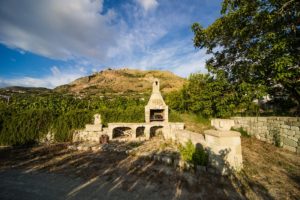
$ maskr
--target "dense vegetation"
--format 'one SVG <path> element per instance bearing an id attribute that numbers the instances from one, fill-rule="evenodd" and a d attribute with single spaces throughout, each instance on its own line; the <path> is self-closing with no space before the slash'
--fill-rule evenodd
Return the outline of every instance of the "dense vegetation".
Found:
<path id="1" fill-rule="evenodd" d="M 216 76 L 212 76 L 208 74 L 202 74 L 196 73 L 190 75 L 188 83 L 180 90 L 169 94 L 166 99 L 168 105 L 172 109 L 182 112 L 191 112 L 206 118 L 211 117 L 229 117 L 238 114 L 256 115 L 258 111 L 258 105 L 251 101 L 255 98 L 259 98 L 258 94 L 254 91 L 248 91 L 248 95 L 241 95 L 246 92 L 243 87 L 237 87 L 229 82 L 225 77 L 224 73 L 219 72 Z M 249 89 L 246 86 L 245 89 Z"/>
<path id="2" fill-rule="evenodd" d="M 221 17 L 205 29 L 198 23 L 193 24 L 192 29 L 194 33 L 194 45 L 198 48 L 205 48 L 212 57 L 207 61 L 206 65 L 209 72 L 216 78 L 221 71 L 229 83 L 240 96 L 253 96 L 253 90 L 257 96 L 261 97 L 268 94 L 278 106 L 280 112 L 284 111 L 293 107 L 297 108 L 296 112 L 300 113 L 300 70 L 299 66 L 300 58 L 300 28 L 299 24 L 300 10 L 300 2 L 295 0 L 224 0 L 222 6 Z"/>
<path id="3" fill-rule="evenodd" d="M 55 140 L 59 142 L 70 141 L 74 130 L 84 128 L 85 124 L 92 123 L 94 113 L 100 113 L 102 117 L 102 121 L 105 126 L 110 122 L 144 122 L 144 107 L 148 100 L 147 96 L 143 98 L 121 97 L 115 97 L 111 98 L 105 97 L 91 97 L 79 98 L 75 96 L 62 94 L 53 92 L 42 92 L 8 93 L 2 90 L 1 93 L 11 97 L 9 101 L 3 98 L 0 99 L 0 145 L 18 145 L 35 143 L 50 131 L 54 134 Z M 170 121 L 181 121 L 180 116 L 174 111 L 170 111 Z"/>
<path id="4" fill-rule="evenodd" d="M 229 117 L 237 114 L 250 115 L 267 114 L 270 110 L 272 114 L 281 115 L 290 114 L 290 109 L 295 108 L 294 114 L 300 115 L 300 71 L 299 67 L 300 55 L 300 32 L 299 28 L 300 4 L 297 0 L 224 0 L 220 18 L 205 29 L 198 23 L 193 24 L 192 29 L 194 33 L 194 45 L 198 48 L 205 48 L 212 57 L 206 63 L 209 74 L 191 74 L 187 82 L 181 90 L 169 93 L 166 97 L 166 101 L 170 108 L 170 121 L 182 121 L 179 112 L 193 113 L 198 116 L 207 117 Z M 103 98 L 97 97 L 100 91 L 96 90 L 92 97 L 88 95 L 81 98 L 61 94 L 39 88 L 31 92 L 9 94 L 10 102 L 4 98 L 0 100 L 0 144 L 9 144 L 15 145 L 31 143 L 35 142 L 50 131 L 54 133 L 56 141 L 69 141 L 75 129 L 83 128 L 86 123 L 91 123 L 93 114 L 100 112 L 105 126 L 109 122 L 144 122 L 144 107 L 147 99 L 140 96 L 106 98 L 107 92 L 102 90 Z M 124 80 L 129 80 L 128 86 L 134 85 L 135 80 L 128 79 L 142 76 L 126 70 L 113 72 L 109 71 L 99 73 L 95 82 L 100 81 L 101 75 L 108 73 L 119 77 L 120 73 L 124 79 L 120 85 L 124 85 Z M 258 101 L 268 94 L 272 100 L 263 106 L 253 102 L 254 99 Z M 93 83 L 96 75 L 78 80 L 77 82 L 87 84 Z M 173 80 L 168 84 L 162 85 L 164 89 L 172 88 L 174 74 L 168 74 L 166 80 Z M 136 91 L 143 91 L 144 85 L 138 83 Z M 112 87 L 116 87 L 103 78 L 103 82 Z M 61 88 L 61 92 L 66 92 L 69 86 Z M 99 89 L 94 85 L 90 85 L 92 90 Z M 182 85 L 183 80 L 179 78 L 178 85 Z M 126 88 L 128 93 L 134 92 Z M 121 81 L 118 77 L 114 81 Z M 78 87 L 82 91 L 84 87 Z M 123 93 L 124 88 L 120 87 Z M 113 88 L 109 88 L 112 93 Z"/>
<path id="5" fill-rule="evenodd" d="M 84 125 L 92 122 L 92 116 L 96 113 L 101 113 L 103 121 L 105 125 L 109 122 L 140 122 L 144 121 L 144 107 L 145 101 L 123 97 L 111 99 L 103 98 L 90 98 L 80 99 L 73 96 L 68 96 L 60 94 L 54 93 L 45 94 L 41 95 L 37 94 L 31 95 L 33 94 L 13 94 L 8 103 L 5 99 L 0 99 L 0 144 L 6 144 L 15 145 L 26 144 L 35 142 L 50 131 L 54 133 L 56 141 L 67 141 L 71 140 L 72 132 L 76 129 L 84 128 Z"/>

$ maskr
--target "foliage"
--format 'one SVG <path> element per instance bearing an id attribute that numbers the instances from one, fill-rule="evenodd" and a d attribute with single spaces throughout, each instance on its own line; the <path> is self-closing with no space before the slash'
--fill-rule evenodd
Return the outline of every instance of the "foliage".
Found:
<path id="1" fill-rule="evenodd" d="M 180 91 L 169 94 L 166 99 L 168 105 L 172 109 L 183 112 L 190 112 L 198 114 L 198 115 L 206 118 L 211 116 L 216 117 L 229 117 L 238 112 L 242 110 L 247 110 L 251 109 L 252 101 L 255 95 L 252 91 L 247 91 L 246 93 L 247 87 L 243 88 L 241 87 L 237 88 L 229 82 L 224 73 L 219 72 L 214 76 L 207 74 L 201 74 L 199 73 L 191 74 L 186 85 Z M 241 95 L 245 93 L 248 95 Z"/>
<path id="2" fill-rule="evenodd" d="M 179 148 L 180 154 L 183 160 L 184 160 L 195 165 L 200 165 L 204 166 L 207 165 L 208 161 L 208 154 L 201 148 L 196 148 L 194 144 L 190 140 L 186 142 L 185 146 L 180 145 Z"/>
<path id="3" fill-rule="evenodd" d="M 89 123 L 92 121 L 92 117 L 91 113 L 86 110 L 77 110 L 73 111 L 70 111 L 57 117 L 54 122 L 52 127 L 52 131 L 55 133 L 54 136 L 55 141 L 61 142 L 70 141 L 71 141 L 72 137 L 72 134 L 74 130 L 84 128 L 85 124 Z"/>
<path id="4" fill-rule="evenodd" d="M 182 122 L 183 120 L 180 114 L 180 113 L 177 112 L 177 111 L 169 109 L 169 122 Z"/>
<path id="5" fill-rule="evenodd" d="M 208 53 L 213 56 L 207 61 L 206 65 L 209 72 L 215 74 L 221 71 L 226 72 L 226 77 L 230 83 L 242 88 L 247 87 L 247 90 L 258 91 L 260 95 L 266 92 L 271 95 L 276 95 L 285 96 L 293 100 L 298 106 L 298 111 L 300 111 L 300 71 L 299 67 L 300 57 L 300 28 L 299 24 L 300 10 L 300 2 L 295 0 L 282 0 L 278 1 L 270 0 L 224 0 L 222 6 L 221 17 L 208 27 L 204 28 L 198 23 L 192 24 L 192 29 L 194 33 L 194 46 L 200 48 L 206 48 Z"/>
<path id="6" fill-rule="evenodd" d="M 242 128 L 244 127 L 241 127 L 236 129 L 232 128 L 231 129 L 231 130 L 240 132 L 242 137 L 251 137 L 251 136 L 247 131 Z"/>
<path id="7" fill-rule="evenodd" d="M 50 92 L 50 93 L 31 94 L 23 93 L 10 94 L 11 98 L 9 103 L 3 99 L 0 99 L 0 144 L 9 145 L 16 145 L 31 144 L 36 142 L 42 137 L 50 131 L 54 134 L 55 141 L 70 141 L 74 130 L 84 128 L 84 125 L 92 122 L 92 115 L 96 113 L 100 113 L 105 125 L 110 122 L 144 122 L 144 106 L 145 102 L 135 98 L 118 97 L 113 99 L 107 98 L 86 98 L 80 99 L 76 97 L 68 95 L 64 95 Z"/>
<path id="8" fill-rule="evenodd" d="M 271 132 L 273 135 L 273 141 L 275 146 L 277 147 L 281 147 L 281 143 L 280 132 L 279 130 L 272 130 Z"/>
<path id="9" fill-rule="evenodd" d="M 53 114 L 47 110 L 27 110 L 20 112 L 11 112 L 7 110 L 1 110 L 0 121 L 0 144 L 8 145 L 16 145 L 31 144 L 36 142 L 39 138 L 47 133 L 50 128 L 51 124 L 53 120 Z"/>

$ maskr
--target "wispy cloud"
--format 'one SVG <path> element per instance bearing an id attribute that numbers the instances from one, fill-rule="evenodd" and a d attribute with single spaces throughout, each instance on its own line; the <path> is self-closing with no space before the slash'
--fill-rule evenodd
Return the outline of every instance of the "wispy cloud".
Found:
<path id="1" fill-rule="evenodd" d="M 217 4 L 218 0 L 192 0 L 188 1 L 174 0 L 170 1 L 148 0 L 118 1 L 122 6 L 105 8 L 103 0 L 55 0 L 50 1 L 44 0 L 37 1 L 33 0 L 10 0 L 8 1 L 0 1 L 0 43 L 22 52 L 26 51 L 57 60 L 65 60 L 65 65 L 53 66 L 49 70 L 49 74 L 38 77 L 0 77 L 0 85 L 15 85 L 53 87 L 67 83 L 79 77 L 107 67 L 117 68 L 124 67 L 143 69 L 155 69 L 170 70 L 181 76 L 186 77 L 191 73 L 198 71 L 206 72 L 205 61 L 208 57 L 204 50 L 198 51 L 194 49 L 192 41 L 193 36 L 190 29 L 192 23 L 200 20 L 204 26 L 214 19 L 216 10 L 205 8 L 210 4 Z"/>
<path id="2" fill-rule="evenodd" d="M 31 77 L 27 76 L 23 77 L 8 78 L 4 78 L 0 77 L 0 87 L 13 86 L 37 87 L 40 87 L 53 88 L 57 86 L 69 83 L 74 80 L 83 76 L 87 75 L 87 71 L 82 67 L 77 66 L 77 67 L 68 68 L 64 67 L 62 71 L 58 66 L 54 66 L 50 68 L 51 73 L 48 75 L 40 77 Z"/>
<path id="3" fill-rule="evenodd" d="M 157 0 L 136 0 L 140 5 L 141 6 L 143 7 L 145 11 L 151 10 L 156 8 L 158 5 L 158 4 Z"/>

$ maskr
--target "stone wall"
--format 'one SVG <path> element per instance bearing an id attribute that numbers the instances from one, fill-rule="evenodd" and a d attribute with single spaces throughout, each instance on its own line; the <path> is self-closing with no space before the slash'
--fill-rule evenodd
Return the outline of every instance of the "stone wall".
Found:
<path id="1" fill-rule="evenodd" d="M 190 140 L 195 145 L 201 144 L 204 147 L 206 147 L 206 143 L 205 140 L 204 135 L 187 130 L 179 129 L 176 130 L 172 130 L 174 131 L 172 132 L 174 136 L 174 137 L 170 139 L 172 139 L 184 145 Z"/>
<path id="2" fill-rule="evenodd" d="M 300 117 L 234 117 L 232 118 L 235 122 L 234 128 L 238 128 L 242 127 L 249 134 L 254 136 L 258 139 L 267 142 L 294 152 L 300 153 Z"/>

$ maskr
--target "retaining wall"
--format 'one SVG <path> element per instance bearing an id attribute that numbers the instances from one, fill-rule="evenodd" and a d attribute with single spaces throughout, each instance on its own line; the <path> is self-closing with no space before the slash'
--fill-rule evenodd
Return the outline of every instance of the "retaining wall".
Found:
<path id="1" fill-rule="evenodd" d="M 242 127 L 249 134 L 254 136 L 258 139 L 267 142 L 294 152 L 300 153 L 300 117 L 232 117 L 235 123 L 234 128 L 238 128 Z"/>

